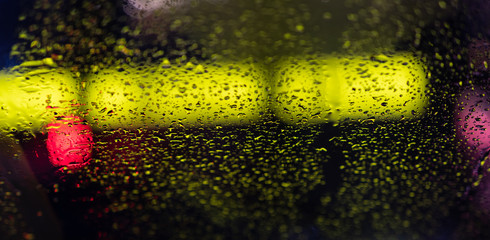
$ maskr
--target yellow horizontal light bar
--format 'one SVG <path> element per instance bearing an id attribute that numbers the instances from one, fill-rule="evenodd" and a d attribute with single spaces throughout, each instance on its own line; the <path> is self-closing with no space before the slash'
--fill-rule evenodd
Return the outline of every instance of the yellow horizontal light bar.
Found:
<path id="1" fill-rule="evenodd" d="M 426 93 L 428 81 L 426 71 L 421 61 L 409 53 L 398 53 L 390 56 L 383 55 L 371 56 L 325 56 L 288 58 L 280 63 L 275 71 L 272 102 L 271 106 L 277 117 L 283 121 L 290 124 L 304 123 L 309 124 L 332 122 L 349 119 L 361 119 L 372 118 L 380 120 L 389 120 L 414 117 L 424 113 L 424 109 L 428 103 Z"/>
<path id="2" fill-rule="evenodd" d="M 126 66 L 108 68 L 86 78 L 85 101 L 84 107 L 87 112 L 87 119 L 95 129 L 135 128 L 140 127 L 163 127 L 177 124 L 187 126 L 227 124 L 247 124 L 259 119 L 266 106 L 266 89 L 263 82 L 263 73 L 252 64 L 246 63 L 222 63 L 193 65 L 189 63 L 184 66 L 172 65 L 136 67 Z"/>
<path id="3" fill-rule="evenodd" d="M 13 130 L 30 131 L 34 132 L 38 131 L 49 122 L 53 120 L 55 116 L 62 116 L 74 112 L 77 108 L 76 104 L 79 98 L 77 83 L 69 72 L 59 69 L 40 69 L 22 74 L 15 72 L 0 71 L 0 112 L 0 131 L 9 132 Z"/>
<path id="4" fill-rule="evenodd" d="M 42 69 L 22 74 L 14 72 L 0 72 L 0 94 L 0 128 L 5 131 L 16 129 L 38 131 L 56 116 L 63 116 L 77 111 L 77 103 L 81 102 L 87 119 L 95 129 L 133 128 L 142 127 L 163 127 L 178 124 L 187 126 L 231 124 L 246 124 L 259 120 L 267 106 L 266 74 L 254 64 L 224 62 L 206 64 L 168 65 L 137 67 L 126 66 L 108 68 L 87 77 L 82 94 L 75 80 L 69 72 L 58 69 Z M 391 56 L 326 56 L 289 58 L 278 64 L 273 81 L 271 107 L 278 118 L 287 123 L 320 123 L 350 119 L 392 119 L 409 118 L 423 113 L 428 100 L 425 94 L 428 82 L 423 64 L 415 57 L 407 53 L 398 53 Z"/>

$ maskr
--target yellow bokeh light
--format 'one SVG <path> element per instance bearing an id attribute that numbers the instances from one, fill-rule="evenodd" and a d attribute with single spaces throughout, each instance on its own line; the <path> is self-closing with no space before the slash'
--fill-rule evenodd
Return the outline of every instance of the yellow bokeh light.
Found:
<path id="1" fill-rule="evenodd" d="M 62 116 L 76 111 L 77 104 L 79 97 L 77 83 L 69 72 L 58 69 L 42 71 L 38 70 L 22 74 L 18 73 L 0 72 L 0 88 L 3 89 L 0 93 L 0 129 L 3 131 L 22 130 L 33 131 L 40 131 L 42 127 L 58 115 Z"/>
<path id="2" fill-rule="evenodd" d="M 170 65 L 139 68 L 128 66 L 109 68 L 87 78 L 86 97 L 86 106 L 88 113 L 88 120 L 95 128 L 104 129 L 148 127 L 163 127 L 177 124 L 187 126 L 230 124 L 246 124 L 258 120 L 265 109 L 266 90 L 263 81 L 263 73 L 252 64 L 238 63 L 222 63 L 194 65 L 190 63 L 184 66 Z"/>
<path id="3" fill-rule="evenodd" d="M 381 55 L 371 56 L 324 56 L 308 58 L 304 57 L 290 58 L 280 63 L 276 71 L 272 107 L 277 117 L 287 123 L 293 124 L 301 122 L 311 124 L 350 119 L 362 119 L 371 118 L 382 120 L 409 118 L 423 113 L 428 101 L 426 92 L 428 81 L 423 64 L 415 57 L 406 53 L 399 53 L 392 56 Z"/>

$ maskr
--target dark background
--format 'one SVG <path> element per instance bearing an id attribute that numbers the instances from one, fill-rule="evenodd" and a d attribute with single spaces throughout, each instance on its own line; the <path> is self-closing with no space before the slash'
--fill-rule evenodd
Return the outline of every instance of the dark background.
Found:
<path id="1" fill-rule="evenodd" d="M 6 67 L 14 65 L 14 61 L 9 58 L 11 48 L 14 43 L 16 34 L 17 21 L 19 16 L 22 4 L 29 4 L 25 1 L 0 0 L 0 69 Z"/>

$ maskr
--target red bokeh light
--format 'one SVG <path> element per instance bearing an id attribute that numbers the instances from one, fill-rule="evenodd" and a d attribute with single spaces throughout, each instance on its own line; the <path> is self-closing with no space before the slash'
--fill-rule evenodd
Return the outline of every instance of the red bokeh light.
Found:
<path id="1" fill-rule="evenodd" d="M 65 116 L 55 120 L 47 125 L 48 136 L 47 141 L 47 148 L 49 155 L 49 160 L 53 166 L 61 168 L 75 169 L 80 167 L 89 162 L 91 157 L 93 146 L 93 132 L 89 125 L 84 122 L 79 116 Z"/>

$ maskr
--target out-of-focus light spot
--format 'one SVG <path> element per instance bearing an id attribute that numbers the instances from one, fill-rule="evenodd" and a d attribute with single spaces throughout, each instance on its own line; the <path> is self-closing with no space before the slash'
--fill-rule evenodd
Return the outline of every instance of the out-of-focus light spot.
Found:
<path id="1" fill-rule="evenodd" d="M 69 113 L 74 111 L 78 98 L 77 91 L 77 83 L 70 73 L 62 69 L 49 69 L 42 68 L 23 73 L 4 71 L 0 71 L 0 89 L 4 90 L 0 92 L 0 131 L 5 132 L 9 132 L 13 130 L 37 132 L 53 118 L 58 115 L 69 115 Z"/>
<path id="2" fill-rule="evenodd" d="M 162 0 L 164 1 L 156 0 L 127 0 L 127 4 L 123 6 L 125 13 L 134 18 L 143 18 L 147 16 L 153 12 L 158 10 L 165 11 L 171 8 L 177 8 L 183 5 L 187 1 L 181 0 Z"/>
<path id="3" fill-rule="evenodd" d="M 426 94 L 428 80 L 424 64 L 415 56 L 405 53 L 398 53 L 391 56 L 382 55 L 349 57 L 343 56 L 316 56 L 311 58 L 303 57 L 290 57 L 279 64 L 276 73 L 276 80 L 273 89 L 273 100 L 272 107 L 277 117 L 287 123 L 307 123 L 312 124 L 339 121 L 349 119 L 354 120 L 372 118 L 380 120 L 393 120 L 416 117 L 424 114 L 428 101 Z"/>
<path id="4" fill-rule="evenodd" d="M 47 125 L 48 132 L 47 147 L 49 154 L 50 161 L 55 167 L 73 169 L 80 167 L 88 162 L 91 157 L 93 146 L 93 134 L 90 126 L 84 123 L 80 117 L 76 116 L 66 116 L 52 122 Z"/>
<path id="5" fill-rule="evenodd" d="M 456 132 L 459 139 L 462 140 L 465 148 L 470 150 L 468 157 L 475 160 L 477 159 L 481 159 L 485 153 L 490 147 L 490 138 L 487 129 L 490 129 L 490 117 L 488 111 L 490 105 L 486 99 L 486 92 L 489 91 L 480 87 L 478 88 L 465 90 L 459 99 L 456 111 L 455 126 L 456 124 Z"/>
<path id="6" fill-rule="evenodd" d="M 138 69 L 126 65 L 121 72 L 119 68 L 109 68 L 87 78 L 86 96 L 84 107 L 88 113 L 87 120 L 96 129 L 138 128 L 143 127 L 158 128 L 181 124 L 185 126 L 214 125 L 224 124 L 229 125 L 241 125 L 255 122 L 261 118 L 261 113 L 265 111 L 267 94 L 265 85 L 263 81 L 265 75 L 259 66 L 249 63 L 228 63 L 224 62 L 216 64 L 199 64 L 173 65 L 166 68 L 160 68 L 154 66 Z"/>

